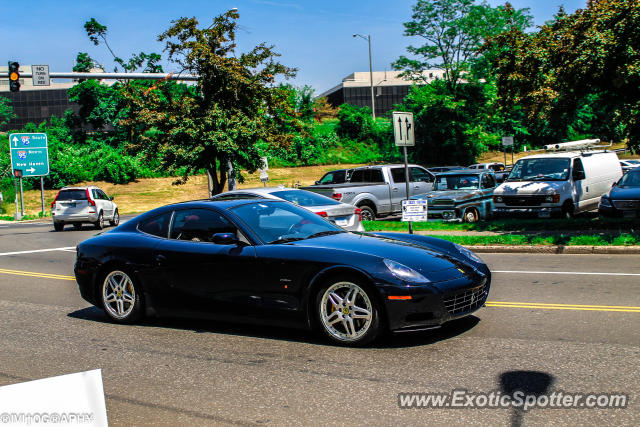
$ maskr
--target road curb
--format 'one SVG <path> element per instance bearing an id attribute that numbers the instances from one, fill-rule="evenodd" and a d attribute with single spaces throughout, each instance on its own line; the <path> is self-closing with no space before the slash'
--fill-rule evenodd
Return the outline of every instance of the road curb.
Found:
<path id="1" fill-rule="evenodd" d="M 577 245 L 573 246 L 555 245 L 541 245 L 537 246 L 531 245 L 504 245 L 482 246 L 478 245 L 470 246 L 464 246 L 477 253 L 528 253 L 551 254 L 640 254 L 640 246 L 583 246 Z"/>

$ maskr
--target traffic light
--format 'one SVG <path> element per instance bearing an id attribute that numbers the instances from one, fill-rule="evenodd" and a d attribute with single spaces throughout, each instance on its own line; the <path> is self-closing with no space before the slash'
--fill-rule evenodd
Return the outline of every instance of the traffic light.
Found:
<path id="1" fill-rule="evenodd" d="M 19 83 L 20 76 L 19 67 L 20 67 L 18 62 L 9 62 L 9 84 L 11 92 L 15 92 L 19 91 L 20 87 L 20 81 Z"/>

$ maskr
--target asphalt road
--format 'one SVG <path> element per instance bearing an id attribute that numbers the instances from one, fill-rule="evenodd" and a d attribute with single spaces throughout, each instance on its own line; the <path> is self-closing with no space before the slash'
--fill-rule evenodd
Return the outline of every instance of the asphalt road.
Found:
<path id="1" fill-rule="evenodd" d="M 350 349 L 331 346 L 312 334 L 293 330 L 176 319 L 149 319 L 139 326 L 121 326 L 107 322 L 103 313 L 80 298 L 73 278 L 74 245 L 96 232 L 88 227 L 81 231 L 53 232 L 51 224 L 0 225 L 0 385 L 101 368 L 110 425 L 248 425 L 259 424 L 286 425 L 443 425 L 520 425 L 640 425 L 639 381 L 640 351 L 640 255 L 575 255 L 481 254 L 495 273 L 489 302 L 473 316 L 435 331 L 391 336 L 366 349 Z M 513 409 L 399 409 L 398 392 L 449 392 L 459 388 L 474 392 L 507 391 L 515 382 L 527 387 L 579 393 L 630 393 L 627 409 L 534 409 L 524 412 Z M 31 252 L 60 247 L 53 251 Z"/>

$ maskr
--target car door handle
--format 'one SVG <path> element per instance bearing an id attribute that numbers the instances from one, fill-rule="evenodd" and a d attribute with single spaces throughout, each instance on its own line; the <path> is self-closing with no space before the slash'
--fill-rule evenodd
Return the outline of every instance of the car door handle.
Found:
<path id="1" fill-rule="evenodd" d="M 156 264 L 159 266 L 161 266 L 165 264 L 167 260 L 167 259 L 165 256 L 161 255 L 157 255 L 155 258 Z"/>
<path id="2" fill-rule="evenodd" d="M 396 187 L 397 188 L 393 188 L 393 192 L 398 192 L 398 188 Z"/>
<path id="3" fill-rule="evenodd" d="M 420 189 L 420 186 L 414 186 L 414 189 Z"/>

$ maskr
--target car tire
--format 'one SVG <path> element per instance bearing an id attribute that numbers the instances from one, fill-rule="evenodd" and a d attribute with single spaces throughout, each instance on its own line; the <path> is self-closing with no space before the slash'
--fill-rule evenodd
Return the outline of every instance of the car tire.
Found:
<path id="1" fill-rule="evenodd" d="M 104 219 L 103 212 L 100 212 L 97 220 L 94 224 L 95 228 L 98 230 L 102 230 L 104 227 Z"/>
<path id="2" fill-rule="evenodd" d="M 371 342 L 379 335 L 381 327 L 380 310 L 377 298 L 369 287 L 363 285 L 360 280 L 349 277 L 334 277 L 332 280 L 328 280 L 320 289 L 316 295 L 314 307 L 316 320 L 323 335 L 335 344 L 346 346 L 362 346 Z"/>
<path id="3" fill-rule="evenodd" d="M 82 223 L 73 223 L 73 226 L 75 230 L 81 230 L 82 226 Z"/>
<path id="4" fill-rule="evenodd" d="M 64 222 L 59 221 L 55 221 L 53 222 L 54 228 L 54 230 L 57 232 L 63 231 L 64 227 Z"/>
<path id="5" fill-rule="evenodd" d="M 116 209 L 114 212 L 112 219 L 109 222 L 111 226 L 116 227 L 120 224 L 119 223 L 120 219 L 118 210 Z"/>
<path id="6" fill-rule="evenodd" d="M 575 210 L 574 205 L 571 201 L 567 201 L 562 205 L 561 212 L 561 217 L 565 219 L 570 219 L 574 218 L 575 214 Z"/>
<path id="7" fill-rule="evenodd" d="M 477 209 L 473 208 L 469 208 L 465 211 L 464 216 L 464 222 L 470 223 L 474 223 L 478 221 L 479 219 L 479 214 Z"/>
<path id="8" fill-rule="evenodd" d="M 362 221 L 375 221 L 376 217 L 374 210 L 370 207 L 366 205 L 359 206 L 360 210 L 361 208 Z"/>
<path id="9" fill-rule="evenodd" d="M 102 275 L 99 284 L 99 296 L 102 307 L 109 318 L 117 323 L 130 324 L 135 322 L 141 318 L 144 312 L 142 294 L 142 290 L 136 283 L 131 273 L 124 269 L 116 268 L 112 268 Z"/>

